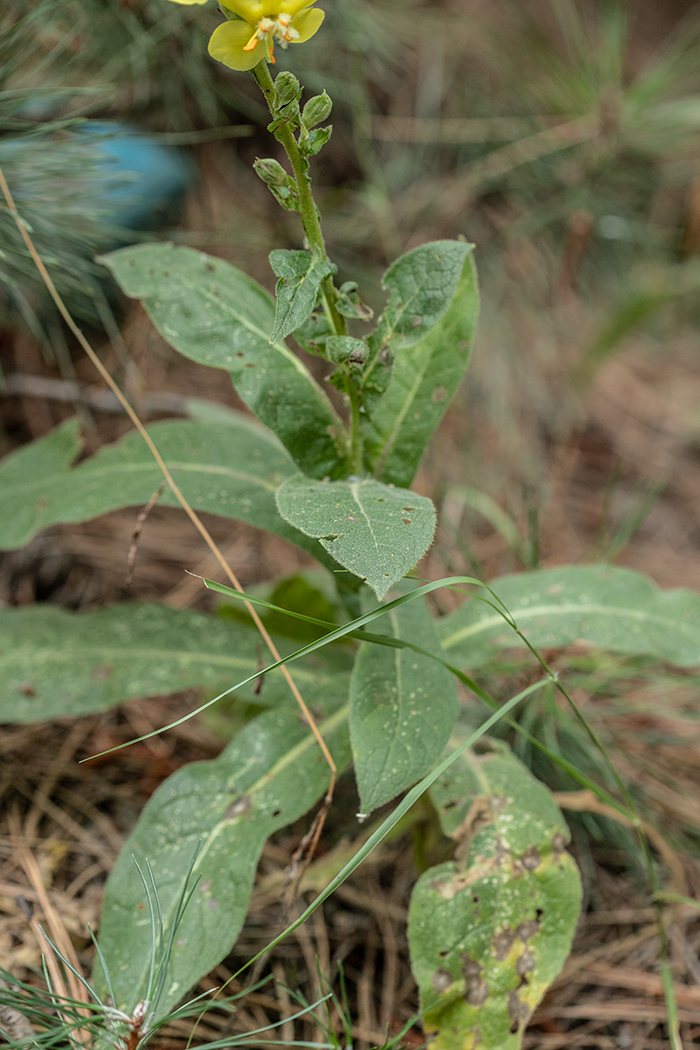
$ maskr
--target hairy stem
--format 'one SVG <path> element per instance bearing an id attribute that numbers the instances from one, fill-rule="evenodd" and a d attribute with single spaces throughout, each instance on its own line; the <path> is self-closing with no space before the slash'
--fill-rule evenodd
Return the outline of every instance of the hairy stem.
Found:
<path id="1" fill-rule="evenodd" d="M 301 152 L 290 125 L 283 124 L 274 132 L 287 153 L 298 191 L 300 216 L 307 240 L 312 253 L 327 261 L 329 260 L 321 225 L 319 212 L 313 196 L 308 160 Z M 360 424 L 360 394 L 351 376 L 345 373 L 344 384 L 350 407 L 351 439 L 351 471 L 359 475 L 363 474 L 363 445 Z M 321 294 L 325 313 L 334 335 L 347 335 L 347 320 L 337 309 L 338 293 L 332 278 L 328 275 L 321 284 Z M 273 119 L 277 116 L 274 84 L 265 59 L 251 71 L 263 94 Z"/>
<path id="2" fill-rule="evenodd" d="M 346 371 L 344 377 L 344 384 L 350 407 L 351 437 L 351 444 L 350 453 L 352 473 L 362 477 L 364 469 L 362 436 L 360 427 L 361 419 L 360 414 L 361 398 L 352 376 Z"/>
<path id="3" fill-rule="evenodd" d="M 281 125 L 276 133 L 288 156 L 299 194 L 299 208 L 302 224 L 312 253 L 329 262 L 317 207 L 314 201 L 307 160 L 302 155 L 291 129 L 288 125 Z M 324 278 L 321 287 L 324 309 L 335 335 L 347 335 L 346 319 L 338 312 L 336 306 L 338 294 L 331 276 Z M 265 98 L 272 116 L 276 116 L 274 86 L 266 61 L 264 59 L 251 71 Z"/>

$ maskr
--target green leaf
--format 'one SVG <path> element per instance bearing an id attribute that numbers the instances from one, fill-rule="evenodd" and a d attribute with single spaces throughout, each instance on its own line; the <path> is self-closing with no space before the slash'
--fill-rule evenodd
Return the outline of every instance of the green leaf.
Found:
<path id="1" fill-rule="evenodd" d="M 571 945 L 580 908 L 581 888 L 576 866 L 565 850 L 569 832 L 549 791 L 511 754 L 502 748 L 479 756 L 467 751 L 433 786 L 431 793 L 447 833 L 459 841 L 458 859 L 425 871 L 414 889 L 409 914 L 409 939 L 413 972 L 419 985 L 426 1033 L 438 1033 L 431 1045 L 437 1050 L 461 1050 L 478 1046 L 488 1050 L 518 1050 L 531 1013 L 563 966 Z"/>
<path id="2" fill-rule="evenodd" d="M 467 367 L 474 335 L 479 305 L 476 271 L 468 243 L 444 241 L 422 246 L 398 260 L 385 276 L 385 284 L 392 290 L 389 306 L 379 329 L 385 354 L 389 350 L 394 363 L 384 390 L 363 418 L 366 460 L 373 475 L 386 482 L 406 486 L 410 485 L 424 451 Z M 373 371 L 383 368 L 377 353 L 364 379 L 371 384 Z"/>
<path id="3" fill-rule="evenodd" d="M 271 343 L 284 339 L 307 321 L 315 306 L 320 286 L 324 278 L 335 272 L 337 268 L 331 262 L 312 256 L 308 251 L 278 249 L 271 252 L 269 258 L 272 270 L 279 279 L 276 286 L 276 308 L 274 326 L 270 336 Z"/>
<path id="4" fill-rule="evenodd" d="M 105 710 L 131 698 L 162 695 L 191 688 L 218 690 L 254 674 L 259 665 L 259 634 L 244 625 L 193 612 L 144 603 L 126 603 L 89 612 L 75 613 L 47 605 L 0 609 L 0 723 L 30 723 L 58 717 L 74 717 Z M 298 665 L 293 672 L 302 689 L 323 674 L 322 665 Z M 275 702 L 278 696 L 273 682 L 281 676 L 277 670 L 267 677 L 257 704 Z M 250 688 L 236 695 L 253 697 Z"/>
<path id="5" fill-rule="evenodd" d="M 367 582 L 381 601 L 390 587 L 410 571 L 431 545 L 435 527 L 435 511 L 431 501 L 407 490 L 391 487 L 368 479 L 326 482 L 316 482 L 299 474 L 282 483 L 276 494 L 278 509 L 284 518 L 306 535 L 319 539 L 322 546 L 342 565 Z"/>
<path id="6" fill-rule="evenodd" d="M 4 457 L 0 464 L 0 491 L 2 495 L 0 502 L 0 549 L 7 550 L 23 546 L 44 526 L 49 503 L 43 488 L 55 477 L 65 476 L 71 464 L 80 452 L 79 421 L 74 417 L 65 422 L 45 436 L 24 446 Z"/>
<path id="7" fill-rule="evenodd" d="M 56 523 L 83 521 L 122 507 L 144 505 L 158 489 L 164 477 L 141 436 L 134 431 L 71 470 L 68 466 L 78 451 L 76 420 L 72 420 L 38 441 L 24 447 L 0 462 L 0 488 L 4 496 L 0 506 L 0 550 L 23 546 L 41 529 Z M 214 513 L 268 529 L 332 564 L 331 560 L 311 541 L 287 524 L 277 511 L 274 494 L 280 482 L 294 473 L 294 464 L 274 436 L 239 413 L 231 413 L 228 421 L 219 423 L 165 422 L 147 428 L 179 487 L 195 510 Z M 159 505 L 180 506 L 179 502 L 168 487 L 159 497 Z"/>
<path id="8" fill-rule="evenodd" d="M 323 128 L 316 128 L 310 131 L 307 138 L 300 141 L 300 149 L 303 155 L 312 156 L 318 154 L 323 147 L 330 139 L 333 129 L 333 125 L 329 125 Z"/>
<path id="9" fill-rule="evenodd" d="M 143 995 L 148 975 L 150 928 L 144 890 L 131 857 L 149 861 L 154 871 L 166 928 L 183 887 L 194 852 L 200 847 L 192 876 L 200 878 L 176 937 L 168 971 L 168 980 L 157 1012 L 161 1016 L 230 951 L 243 924 L 257 864 L 264 843 L 271 833 L 302 816 L 328 787 L 329 769 L 315 740 L 295 709 L 268 711 L 248 725 L 215 761 L 192 763 L 169 778 L 151 798 L 117 862 L 107 884 L 99 942 L 112 976 L 118 1006 L 130 1013 Z M 347 731 L 347 706 L 337 706 L 347 686 L 347 678 L 337 675 L 333 686 L 305 696 L 314 708 L 331 712 L 320 728 L 339 769 L 343 769 L 351 759 Z M 106 992 L 99 965 L 94 976 L 99 994 Z"/>
<path id="10" fill-rule="evenodd" d="M 558 648 L 581 642 L 622 653 L 647 656 L 685 667 L 700 665 L 700 596 L 687 590 L 660 591 L 648 578 L 631 570 L 609 566 L 569 566 L 502 577 L 489 585 L 507 608 L 531 644 L 539 649 Z M 473 668 L 486 662 L 504 648 L 524 646 L 497 610 L 473 597 L 453 613 L 439 621 L 438 628 L 443 648 L 451 662 Z M 482 596 L 493 602 L 487 591 Z"/>
<path id="11" fill-rule="evenodd" d="M 381 285 L 390 292 L 389 301 L 378 326 L 384 343 L 401 338 L 400 346 L 408 346 L 422 340 L 428 332 L 440 322 L 451 305 L 467 258 L 474 246 L 464 241 L 442 240 L 424 244 L 410 251 L 395 261 L 385 274 Z"/>
<path id="12" fill-rule="evenodd" d="M 156 328 L 173 347 L 192 360 L 229 371 L 241 399 L 279 438 L 301 470 L 313 477 L 337 476 L 343 472 L 347 433 L 330 400 L 301 361 L 281 342 L 269 343 L 274 323 L 274 304 L 264 288 L 228 263 L 189 248 L 165 244 L 147 244 L 119 250 L 102 259 L 127 295 L 141 300 Z"/>
<path id="13" fill-rule="evenodd" d="M 458 701 L 454 678 L 448 670 L 429 658 L 407 649 L 392 649 L 366 643 L 360 647 L 352 674 L 350 698 L 350 729 L 356 776 L 362 812 L 367 814 L 416 782 L 437 762 L 448 740 L 458 714 Z M 433 620 L 424 599 L 398 607 L 372 624 L 379 632 L 440 652 Z"/>
<path id="14" fill-rule="evenodd" d="M 333 627 L 337 622 L 337 611 L 333 603 L 333 580 L 326 574 L 305 572 L 292 575 L 278 582 L 271 591 L 269 598 L 270 603 L 282 610 L 286 609 L 327 623 Z M 262 618 L 269 632 L 283 637 L 297 639 L 307 642 L 323 636 L 329 628 L 289 617 L 280 611 L 270 610 Z"/>

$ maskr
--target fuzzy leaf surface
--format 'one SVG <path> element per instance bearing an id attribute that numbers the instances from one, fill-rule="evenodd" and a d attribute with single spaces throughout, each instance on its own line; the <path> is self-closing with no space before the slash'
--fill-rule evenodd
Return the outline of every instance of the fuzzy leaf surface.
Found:
<path id="1" fill-rule="evenodd" d="M 465 241 L 441 240 L 423 244 L 400 257 L 388 268 L 381 283 L 390 294 L 387 306 L 380 320 L 378 329 L 385 344 L 395 339 L 401 339 L 400 345 L 407 346 L 420 341 L 441 321 L 452 303 L 465 262 L 473 247 Z"/>
<path id="2" fill-rule="evenodd" d="M 362 812 L 366 814 L 387 802 L 425 775 L 439 759 L 453 729 L 458 711 L 458 701 L 454 678 L 448 670 L 428 657 L 406 649 L 395 649 L 364 643 L 359 650 L 352 673 L 350 699 L 350 728 L 355 770 Z M 424 599 L 418 599 L 389 612 L 373 623 L 373 630 L 414 643 L 439 654 L 439 644 L 433 620 Z"/>
<path id="3" fill-rule="evenodd" d="M 605 565 L 563 567 L 505 576 L 489 584 L 511 613 L 519 627 L 532 644 L 539 648 L 558 648 L 581 642 L 622 653 L 648 656 L 684 667 L 700 665 L 700 595 L 685 589 L 662 591 L 648 578 L 632 570 Z M 486 662 L 504 648 L 522 647 L 523 643 L 505 621 L 492 607 L 472 597 L 453 613 L 440 620 L 438 628 L 443 648 L 451 662 L 473 668 Z M 483 596 L 493 601 L 485 590 Z"/>
<path id="4" fill-rule="evenodd" d="M 219 757 L 211 761 L 192 763 L 171 776 L 150 798 L 107 883 L 99 942 L 110 970 L 119 1006 L 129 1013 L 145 993 L 150 945 L 150 928 L 144 890 L 131 857 L 150 862 L 155 875 L 166 929 L 171 919 L 195 851 L 199 848 L 193 876 L 201 878 L 176 936 L 163 998 L 157 1011 L 161 1016 L 229 952 L 242 928 L 260 852 L 269 835 L 303 815 L 328 788 L 329 769 L 309 729 L 302 724 L 297 710 L 288 709 L 265 712 L 243 729 Z M 340 771 L 350 762 L 346 706 L 338 706 L 347 690 L 347 676 L 339 675 L 318 694 L 305 694 L 313 707 L 329 713 L 319 726 Z M 99 965 L 95 974 L 99 992 L 105 993 Z"/>
<path id="5" fill-rule="evenodd" d="M 367 461 L 374 476 L 386 482 L 406 486 L 410 485 L 425 450 L 463 376 L 468 364 L 477 320 L 479 303 L 476 271 L 469 244 L 445 241 L 420 246 L 397 261 L 386 274 L 384 284 L 392 292 L 385 318 L 379 329 L 383 345 L 389 349 L 393 363 L 386 388 L 363 419 Z M 370 381 L 373 367 L 382 368 L 378 354 L 367 372 Z"/>
<path id="6" fill-rule="evenodd" d="M 549 985 L 559 973 L 570 950 L 580 908 L 581 886 L 577 868 L 565 849 L 569 833 L 551 794 L 513 755 L 501 748 L 481 756 L 467 751 L 430 789 L 445 831 L 459 842 L 462 859 L 433 867 L 423 874 L 414 889 L 409 914 L 409 940 L 413 972 L 419 985 L 426 1033 L 436 1033 L 435 1050 L 518 1050 L 528 1020 Z"/>
<path id="7" fill-rule="evenodd" d="M 143 506 L 158 489 L 164 477 L 140 435 L 134 431 L 115 444 L 107 446 L 71 470 L 69 465 L 79 452 L 78 423 L 72 419 L 41 439 L 7 456 L 0 464 L 0 550 L 24 546 L 39 530 L 53 524 L 83 521 L 126 506 Z M 195 510 L 218 514 L 267 529 L 331 563 L 316 544 L 288 525 L 276 509 L 275 492 L 281 481 L 295 473 L 294 463 L 274 436 L 239 413 L 230 412 L 230 420 L 220 423 L 197 423 L 183 420 L 152 424 L 148 430 L 182 492 Z M 167 486 L 159 498 L 159 505 L 180 506 L 172 491 Z"/>
<path id="8" fill-rule="evenodd" d="M 86 612 L 71 612 L 46 604 L 0 609 L 0 723 L 31 723 L 59 717 L 74 717 L 105 710 L 129 699 L 167 694 L 190 688 L 223 689 L 255 673 L 259 666 L 259 633 L 246 625 L 194 612 L 145 603 L 126 603 Z M 294 674 L 302 689 L 325 675 L 323 664 L 304 661 L 296 666 Z M 280 671 L 272 671 L 266 678 L 257 703 L 268 704 L 278 699 Z M 237 695 L 253 696 L 251 687 Z"/>
<path id="9" fill-rule="evenodd" d="M 269 343 L 275 320 L 274 301 L 260 285 L 228 263 L 192 249 L 163 243 L 140 245 L 119 250 L 100 260 L 108 267 L 127 296 L 141 300 L 156 328 L 175 349 L 192 360 L 228 371 L 240 396 L 255 415 L 276 434 L 301 470 L 313 477 L 333 476 L 343 469 L 338 464 L 345 454 L 345 428 L 327 396 L 304 365 L 283 342 Z"/>
<path id="10" fill-rule="evenodd" d="M 276 286 L 276 302 L 274 326 L 269 338 L 271 343 L 284 339 L 307 321 L 315 306 L 320 286 L 324 278 L 334 273 L 337 268 L 326 260 L 315 258 L 307 251 L 277 249 L 270 253 L 270 263 L 274 273 L 279 279 Z"/>
<path id="11" fill-rule="evenodd" d="M 307 536 L 315 537 L 336 561 L 367 582 L 381 600 L 391 586 L 404 576 L 426 552 L 432 541 L 436 522 L 434 506 L 431 501 L 408 490 L 386 486 L 370 479 L 350 481 L 317 482 L 297 474 L 283 483 L 276 493 L 278 509 L 284 518 Z"/>

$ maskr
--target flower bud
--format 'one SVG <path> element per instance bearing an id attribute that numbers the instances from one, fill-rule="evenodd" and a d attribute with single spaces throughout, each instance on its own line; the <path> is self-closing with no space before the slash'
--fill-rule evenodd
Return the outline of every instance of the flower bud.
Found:
<path id="1" fill-rule="evenodd" d="M 289 176 L 282 166 L 274 159 L 270 158 L 257 158 L 254 162 L 254 169 L 258 176 L 269 186 L 274 187 L 287 186 L 290 180 Z"/>
<path id="2" fill-rule="evenodd" d="M 277 76 L 274 82 L 275 96 L 275 102 L 278 109 L 284 107 L 298 99 L 301 89 L 298 79 L 290 71 L 282 71 Z"/>
<path id="3" fill-rule="evenodd" d="M 348 362 L 355 365 L 360 365 L 365 361 L 367 354 L 367 346 L 363 341 L 347 336 L 329 336 L 326 340 L 326 353 L 329 360 L 334 363 L 341 364 Z"/>
<path id="4" fill-rule="evenodd" d="M 328 118 L 331 112 L 333 103 L 331 99 L 324 90 L 322 94 L 313 97 L 305 104 L 302 114 L 302 122 L 308 131 Z"/>

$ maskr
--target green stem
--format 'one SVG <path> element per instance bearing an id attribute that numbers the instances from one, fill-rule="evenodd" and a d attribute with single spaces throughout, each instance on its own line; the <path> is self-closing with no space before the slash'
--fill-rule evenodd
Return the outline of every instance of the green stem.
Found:
<path id="1" fill-rule="evenodd" d="M 351 422 L 350 432 L 351 440 L 350 454 L 351 464 L 351 472 L 359 476 L 364 473 L 363 447 L 360 410 L 361 400 L 359 392 L 353 378 L 346 369 L 344 377 L 344 383 L 350 406 Z"/>
<path id="2" fill-rule="evenodd" d="M 276 135 L 287 153 L 297 187 L 301 220 L 311 252 L 324 260 L 329 261 L 318 210 L 313 195 L 308 161 L 299 148 L 290 125 L 282 124 L 276 131 Z M 360 409 L 361 403 L 360 395 L 351 375 L 346 370 L 344 383 L 350 409 L 350 449 L 351 471 L 361 477 L 364 467 Z M 328 276 L 321 282 L 321 294 L 325 313 L 332 331 L 339 336 L 347 335 L 347 320 L 337 309 L 338 293 L 332 278 Z M 277 116 L 274 85 L 267 63 L 264 59 L 251 71 L 264 96 L 273 119 Z"/>
<path id="3" fill-rule="evenodd" d="M 314 201 L 307 159 L 302 155 L 291 129 L 288 125 L 281 125 L 276 133 L 288 156 L 296 183 L 299 196 L 299 208 L 302 224 L 312 253 L 329 262 L 317 207 Z M 347 335 L 346 319 L 339 313 L 336 306 L 338 293 L 330 276 L 323 280 L 321 287 L 324 309 L 335 335 Z M 265 59 L 251 71 L 263 93 L 272 117 L 276 117 L 274 84 Z"/>

